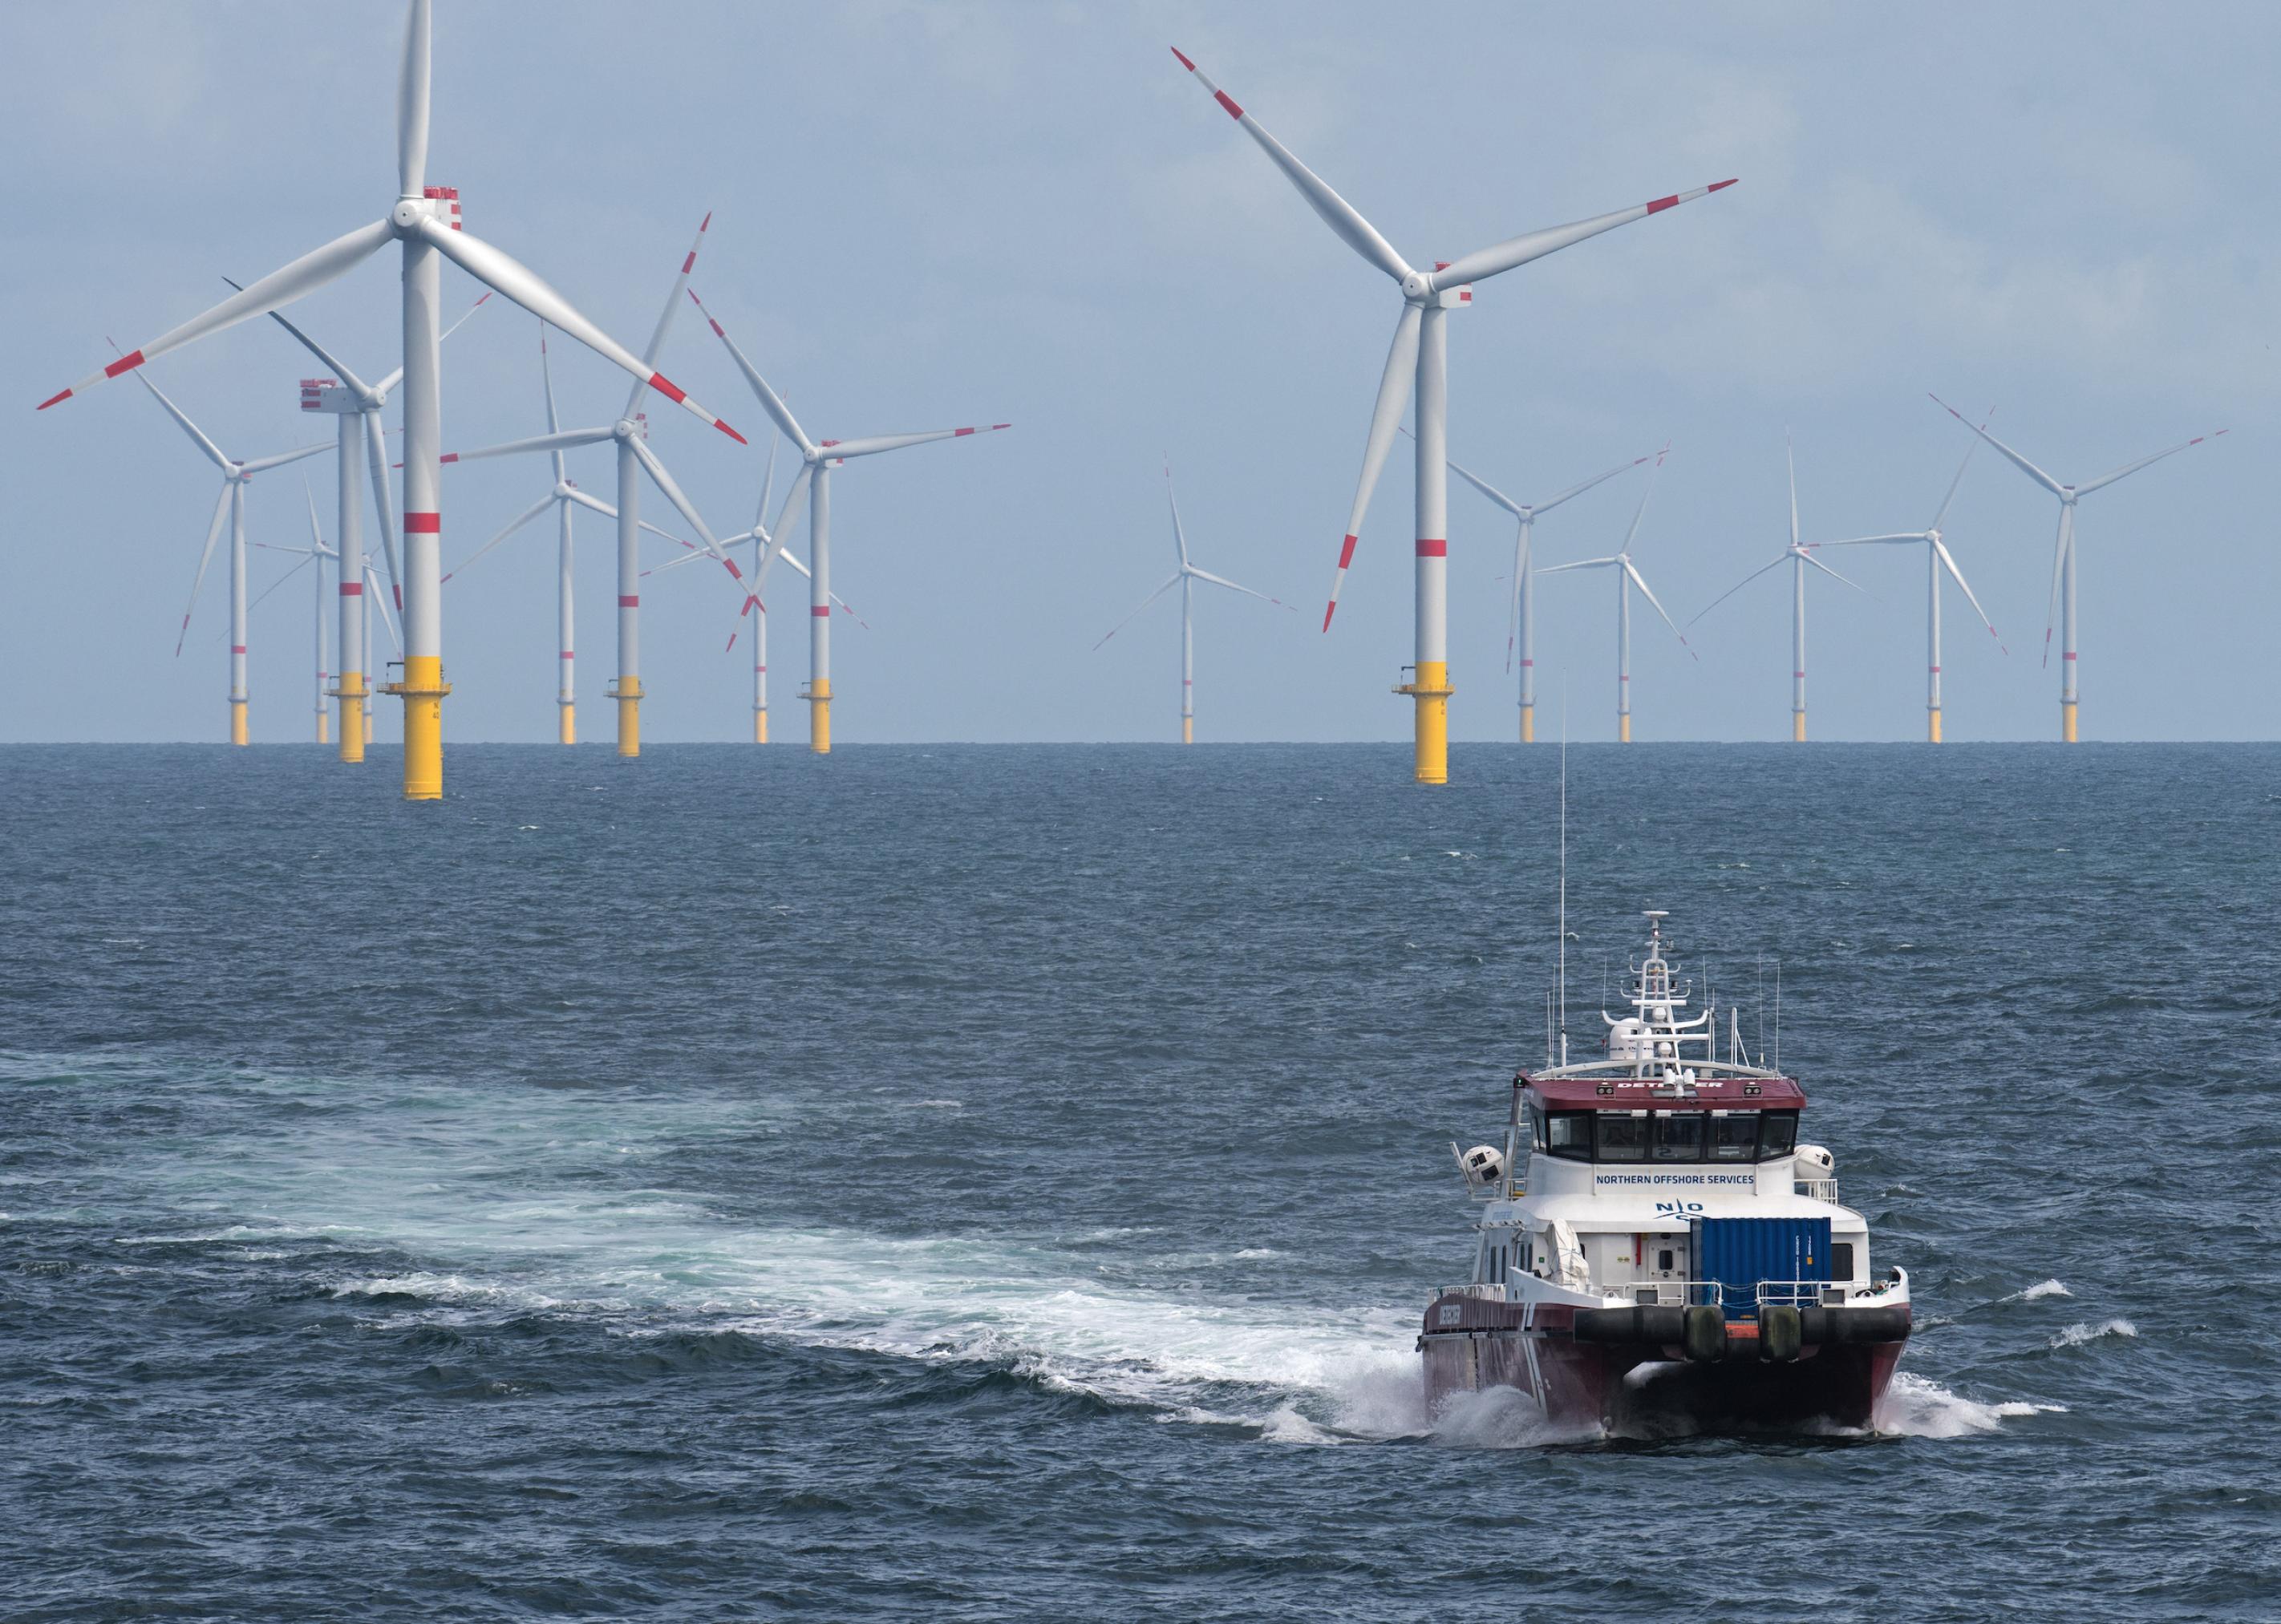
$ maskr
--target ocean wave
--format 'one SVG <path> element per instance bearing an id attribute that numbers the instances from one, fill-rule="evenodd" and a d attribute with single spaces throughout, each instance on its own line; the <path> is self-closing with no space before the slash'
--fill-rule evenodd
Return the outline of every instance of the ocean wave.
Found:
<path id="1" fill-rule="evenodd" d="M 2062 1282 L 2053 1277 L 1998 1299 L 1999 1303 L 2034 1301 L 2053 1297 L 2072 1297 L 2073 1292 Z"/>
<path id="2" fill-rule="evenodd" d="M 2127 1319 L 2116 1317 L 2095 1325 L 2081 1322 L 2069 1326 L 2051 1339 L 2049 1346 L 2055 1349 L 2081 1346 L 2108 1338 L 2137 1339 L 2138 1333 L 2134 1324 Z"/>

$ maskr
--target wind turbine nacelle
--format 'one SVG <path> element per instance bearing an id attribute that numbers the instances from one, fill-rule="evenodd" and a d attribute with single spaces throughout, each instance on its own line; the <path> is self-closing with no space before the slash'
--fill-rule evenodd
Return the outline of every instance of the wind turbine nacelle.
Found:
<path id="1" fill-rule="evenodd" d="M 423 188 L 423 197 L 429 201 L 434 219 L 455 231 L 462 229 L 460 192 L 455 187 L 430 185 Z"/>
<path id="2" fill-rule="evenodd" d="M 1473 302 L 1473 295 L 1472 284 L 1464 284 L 1456 288 L 1441 290 L 1436 296 L 1439 307 L 1448 309 L 1469 307 Z M 1451 262 L 1437 261 L 1434 268 L 1437 271 L 1446 269 Z"/>
<path id="3" fill-rule="evenodd" d="M 357 413 L 360 408 L 360 403 L 353 393 L 336 380 L 329 378 L 311 379 L 305 378 L 300 381 L 300 404 L 302 411 L 311 413 L 327 413 L 344 415 Z"/>

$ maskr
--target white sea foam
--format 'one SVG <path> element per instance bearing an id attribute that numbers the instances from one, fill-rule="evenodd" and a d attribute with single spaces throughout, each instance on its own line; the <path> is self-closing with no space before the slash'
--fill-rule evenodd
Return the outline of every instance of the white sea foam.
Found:
<path id="1" fill-rule="evenodd" d="M 2072 1297 L 2073 1294 L 2068 1287 L 2057 1279 L 2047 1279 L 2042 1281 L 1999 1299 L 2000 1303 L 2034 1301 L 2053 1297 Z"/>
<path id="2" fill-rule="evenodd" d="M 2051 1340 L 2050 1346 L 2055 1349 L 2075 1347 L 2109 1338 L 2135 1339 L 2138 1334 L 2134 1323 L 2119 1316 L 2094 1325 L 2084 1321 L 2068 1326 Z"/>
<path id="3" fill-rule="evenodd" d="M 1906 1372 L 1896 1373 L 1877 1411 L 1875 1430 L 1883 1434 L 1945 1440 L 2000 1431 L 2003 1421 L 2046 1413 L 2065 1413 L 2067 1405 L 2016 1401 L 1982 1402 L 1966 1398 L 1926 1378 Z"/>

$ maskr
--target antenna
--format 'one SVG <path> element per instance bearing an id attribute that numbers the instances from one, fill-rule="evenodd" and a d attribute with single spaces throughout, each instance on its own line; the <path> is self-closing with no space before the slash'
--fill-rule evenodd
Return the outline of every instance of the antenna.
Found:
<path id="1" fill-rule="evenodd" d="M 1780 1046 L 1781 984 L 1781 962 L 1778 958 L 1775 962 L 1775 1069 L 1778 1073 L 1781 1070 Z"/>
<path id="2" fill-rule="evenodd" d="M 1565 1048 L 1566 1016 L 1566 755 L 1567 746 L 1566 700 L 1564 692 L 1562 716 L 1562 735 L 1559 767 L 1559 838 L 1558 947 L 1559 987 L 1558 1027 Z"/>
<path id="3" fill-rule="evenodd" d="M 1757 976 L 1756 1019 L 1757 1025 L 1759 1064 L 1763 1068 L 1767 1054 L 1765 1039 L 1766 1010 L 1764 965 L 1764 956 L 1762 952 L 1756 955 Z"/>

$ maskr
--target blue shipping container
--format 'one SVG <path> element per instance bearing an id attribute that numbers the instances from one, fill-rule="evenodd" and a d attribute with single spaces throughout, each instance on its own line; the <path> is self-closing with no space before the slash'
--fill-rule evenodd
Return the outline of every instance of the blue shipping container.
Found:
<path id="1" fill-rule="evenodd" d="M 1831 1224 L 1828 1218 L 1694 1218 L 1690 1225 L 1696 1280 L 1720 1282 L 1727 1315 L 1736 1319 L 1756 1319 L 1757 1288 L 1761 1281 L 1828 1281 L 1830 1278 Z"/>

